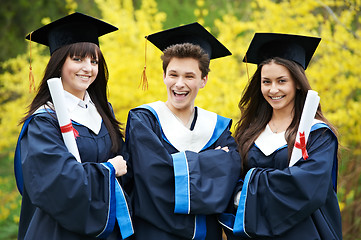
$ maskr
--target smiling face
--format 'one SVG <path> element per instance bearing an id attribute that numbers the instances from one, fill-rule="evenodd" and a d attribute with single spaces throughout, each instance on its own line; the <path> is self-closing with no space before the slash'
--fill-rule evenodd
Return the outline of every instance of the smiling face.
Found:
<path id="1" fill-rule="evenodd" d="M 166 71 L 163 76 L 164 82 L 167 88 L 168 99 L 166 103 L 169 109 L 175 114 L 179 113 L 183 113 L 192 112 L 194 107 L 194 102 L 199 90 L 204 87 L 207 81 L 207 76 L 203 78 L 201 76 L 202 74 L 199 68 L 199 64 L 197 60 L 192 58 L 179 58 L 173 57 L 170 61 L 167 67 Z"/>
<path id="2" fill-rule="evenodd" d="M 68 56 L 65 61 L 61 71 L 61 77 L 64 89 L 78 98 L 83 99 L 85 94 L 85 92 L 92 82 L 96 79 L 98 72 L 98 60 L 87 56 L 83 57 L 74 56 L 72 57 Z"/>
<path id="3" fill-rule="evenodd" d="M 296 86 L 295 82 L 287 68 L 281 65 L 272 62 L 263 66 L 261 72 L 261 91 L 264 97 L 273 109 L 274 112 L 280 112 L 287 114 L 291 114 L 293 110 L 294 106 L 296 90 Z"/>

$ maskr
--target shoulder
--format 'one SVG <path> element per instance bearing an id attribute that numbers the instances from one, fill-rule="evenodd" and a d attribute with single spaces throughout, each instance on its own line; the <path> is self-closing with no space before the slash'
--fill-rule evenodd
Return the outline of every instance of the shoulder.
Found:
<path id="1" fill-rule="evenodd" d="M 55 111 L 45 105 L 36 110 L 26 121 L 45 121 L 58 124 L 58 122 Z"/>
<path id="2" fill-rule="evenodd" d="M 129 112 L 129 116 L 136 117 L 149 116 L 147 117 L 152 116 L 156 117 L 157 115 L 155 110 L 152 106 L 151 108 L 151 104 L 144 104 L 130 110 Z"/>
<path id="3" fill-rule="evenodd" d="M 310 140 L 313 141 L 319 140 L 326 141 L 334 141 L 338 142 L 336 134 L 334 133 L 330 127 L 325 122 L 318 120 L 315 119 L 311 128 L 310 135 Z"/>
<path id="4" fill-rule="evenodd" d="M 139 106 L 130 110 L 128 114 L 128 117 L 127 124 L 131 124 L 134 122 L 140 122 L 143 124 L 148 125 L 152 125 L 152 126 L 157 122 L 159 122 L 158 116 L 154 108 L 151 107 L 151 104 L 145 104 L 140 106 Z"/>
<path id="5" fill-rule="evenodd" d="M 202 109 L 203 108 L 197 107 L 198 113 L 198 115 L 202 115 L 206 117 L 205 118 L 209 119 L 211 118 L 215 118 L 217 123 L 216 126 L 217 127 L 224 127 L 222 128 L 230 127 L 232 123 L 232 119 L 222 116 L 210 111 Z"/>
<path id="6" fill-rule="evenodd" d="M 328 125 L 324 122 L 320 120 L 316 119 L 314 119 L 313 124 L 311 128 L 311 133 L 314 132 L 328 132 L 336 137 L 336 135 Z"/>

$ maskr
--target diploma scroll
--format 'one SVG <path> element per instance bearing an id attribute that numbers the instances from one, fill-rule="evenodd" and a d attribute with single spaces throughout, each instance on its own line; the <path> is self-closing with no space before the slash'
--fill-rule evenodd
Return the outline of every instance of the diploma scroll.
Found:
<path id="1" fill-rule="evenodd" d="M 290 161 L 289 166 L 293 166 L 299 159 L 303 157 L 304 159 L 308 157 L 307 154 L 306 147 L 307 141 L 316 113 L 319 104 L 320 98 L 317 92 L 312 90 L 308 90 L 308 91 L 304 106 L 300 121 L 299 127 L 297 133 L 295 144 L 292 153 Z"/>
<path id="2" fill-rule="evenodd" d="M 60 78 L 52 78 L 47 81 L 48 85 L 53 102 L 55 110 L 61 130 L 64 141 L 67 148 L 70 153 L 72 153 L 78 162 L 81 162 L 80 157 L 76 143 L 74 133 L 75 130 L 73 129 L 69 115 L 66 107 L 63 86 Z"/>

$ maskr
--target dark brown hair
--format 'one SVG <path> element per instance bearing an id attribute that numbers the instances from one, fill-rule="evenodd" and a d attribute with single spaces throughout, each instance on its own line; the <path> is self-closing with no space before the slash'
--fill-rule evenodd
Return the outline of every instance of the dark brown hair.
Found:
<path id="1" fill-rule="evenodd" d="M 192 58 L 197 60 L 199 64 L 199 68 L 202 73 L 202 78 L 203 78 L 209 74 L 210 68 L 209 70 L 210 59 L 209 55 L 198 45 L 196 45 L 189 43 L 184 43 L 182 44 L 178 44 L 172 45 L 165 49 L 161 58 L 163 61 L 163 71 L 166 72 L 167 67 L 169 63 L 173 57 L 180 58 Z"/>
<path id="2" fill-rule="evenodd" d="M 265 128 L 272 116 L 273 109 L 264 98 L 261 91 L 261 71 L 263 66 L 272 62 L 286 67 L 289 71 L 297 87 L 294 102 L 294 116 L 290 125 L 287 129 L 285 135 L 288 147 L 289 158 L 290 158 L 297 132 L 304 104 L 308 90 L 311 90 L 311 87 L 306 76 L 303 68 L 298 64 L 292 61 L 276 57 L 264 61 L 259 66 L 244 91 L 238 106 L 241 111 L 241 118 L 236 124 L 235 137 L 242 160 L 242 171 L 243 177 L 247 170 L 247 153 L 255 141 Z M 321 106 L 319 104 L 315 118 L 325 122 L 332 130 L 336 134 L 338 134 L 336 130 L 323 115 L 321 110 Z"/>
<path id="3" fill-rule="evenodd" d="M 60 77 L 63 65 L 67 57 L 72 57 L 77 56 L 83 58 L 87 56 L 98 59 L 98 65 L 99 67 L 97 76 L 93 83 L 89 86 L 87 90 L 97 110 L 101 116 L 108 131 L 112 142 L 112 152 L 118 152 L 121 144 L 120 138 L 123 137 L 123 130 L 121 126 L 121 123 L 116 120 L 113 114 L 107 99 L 107 95 L 108 69 L 104 58 L 99 48 L 96 44 L 85 42 L 81 42 L 68 45 L 61 47 L 52 54 L 45 70 L 44 76 L 37 90 L 36 95 L 30 105 L 25 117 L 19 122 L 22 123 L 40 107 L 47 104 L 48 101 L 52 103 L 50 92 L 47 83 L 48 78 Z"/>

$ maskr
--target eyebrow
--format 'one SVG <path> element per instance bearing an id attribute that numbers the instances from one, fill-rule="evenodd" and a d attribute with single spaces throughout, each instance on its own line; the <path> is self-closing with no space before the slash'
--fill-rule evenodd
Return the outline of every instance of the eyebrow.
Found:
<path id="1" fill-rule="evenodd" d="M 278 77 L 275 79 L 289 78 L 288 76 L 282 76 L 284 75 Z M 265 77 L 261 77 L 261 79 L 269 79 L 271 78 Z"/>
<path id="2" fill-rule="evenodd" d="M 183 74 L 188 75 L 196 75 L 196 73 L 194 72 L 186 72 Z M 175 70 L 170 69 L 168 72 L 169 73 L 178 73 L 179 75 L 179 72 Z"/>

